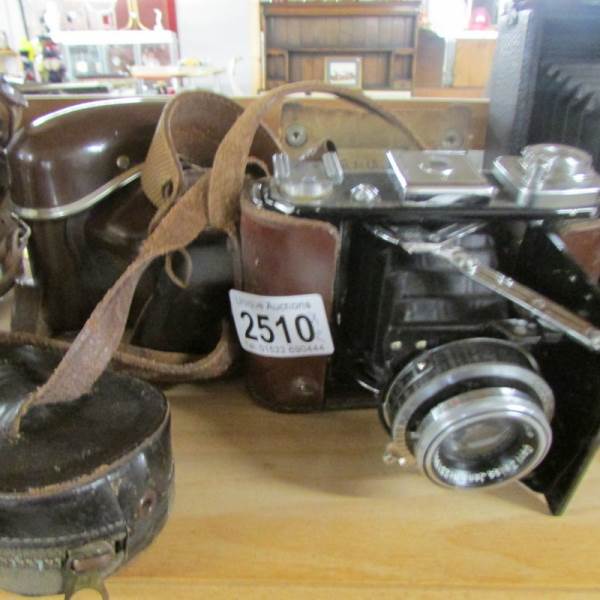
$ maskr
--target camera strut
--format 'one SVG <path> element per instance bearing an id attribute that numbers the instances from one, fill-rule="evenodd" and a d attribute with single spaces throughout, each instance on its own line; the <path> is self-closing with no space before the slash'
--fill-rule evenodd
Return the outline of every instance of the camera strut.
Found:
<path id="1" fill-rule="evenodd" d="M 585 347 L 595 352 L 600 352 L 600 330 L 587 321 L 566 308 L 499 271 L 487 266 L 458 244 L 460 239 L 484 227 L 484 223 L 477 222 L 464 225 L 453 225 L 431 233 L 417 227 L 401 234 L 392 228 L 377 226 L 367 226 L 375 235 L 386 242 L 400 247 L 409 254 L 428 254 L 442 259 L 448 262 L 468 278 L 500 295 L 527 312 L 548 328 L 559 331 Z"/>

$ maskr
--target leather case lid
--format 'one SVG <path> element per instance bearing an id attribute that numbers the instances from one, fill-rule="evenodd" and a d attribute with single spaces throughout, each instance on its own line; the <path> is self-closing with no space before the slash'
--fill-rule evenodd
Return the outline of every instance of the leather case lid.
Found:
<path id="1" fill-rule="evenodd" d="M 108 100 L 73 106 L 38 118 L 16 134 L 8 148 L 9 166 L 11 177 L 10 193 L 13 204 L 19 209 L 54 209 L 66 206 L 94 194 L 112 181 L 129 172 L 143 163 L 157 123 L 164 106 L 163 102 L 132 98 L 116 100 Z"/>
<path id="2" fill-rule="evenodd" d="M 102 472 L 134 451 L 163 424 L 169 413 L 164 395 L 148 384 L 122 375 L 107 373 L 98 380 L 91 393 L 71 403 L 39 406 L 33 407 L 23 419 L 21 433 L 17 442 L 0 437 L 0 494 L 30 494 L 82 484 L 86 480 L 101 476 Z M 58 361 L 52 355 L 26 347 L 0 351 L 0 402 L 5 407 L 16 403 L 46 380 Z"/>
<path id="3" fill-rule="evenodd" d="M 79 589 L 92 587 L 108 598 L 103 580 L 147 546 L 159 532 L 166 520 L 173 484 L 169 409 L 163 394 L 148 384 L 128 377 L 107 372 L 97 382 L 90 393 L 70 402 L 32 406 L 22 420 L 19 436 L 14 440 L 0 437 L 0 587 L 26 595 L 65 593 L 67 599 Z M 0 351 L 0 419 L 6 419 L 28 394 L 46 380 L 59 360 L 54 354 L 27 346 Z"/>

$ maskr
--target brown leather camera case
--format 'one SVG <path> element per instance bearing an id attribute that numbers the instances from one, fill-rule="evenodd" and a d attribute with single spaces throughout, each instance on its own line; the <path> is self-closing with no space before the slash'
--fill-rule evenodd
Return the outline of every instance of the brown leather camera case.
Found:
<path id="1" fill-rule="evenodd" d="M 322 221 L 289 217 L 255 207 L 246 197 L 242 202 L 241 229 L 241 251 L 245 290 L 258 295 L 279 296 L 312 293 L 317 293 L 322 296 L 328 317 L 331 322 L 334 297 L 334 288 L 340 245 L 339 231 L 332 225 Z M 248 388 L 258 402 L 278 411 L 301 411 L 322 410 L 324 405 L 325 381 L 328 361 L 328 357 L 285 358 L 269 358 L 250 354 L 246 356 Z"/>

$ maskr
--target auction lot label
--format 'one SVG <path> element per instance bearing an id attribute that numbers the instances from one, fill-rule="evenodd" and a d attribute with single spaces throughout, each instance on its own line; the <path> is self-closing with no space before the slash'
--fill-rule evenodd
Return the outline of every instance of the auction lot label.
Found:
<path id="1" fill-rule="evenodd" d="M 288 296 L 262 296 L 231 289 L 230 294 L 231 307 L 237 332 L 242 348 L 248 352 L 262 356 L 283 358 L 330 355 L 335 351 L 322 298 L 320 294 L 311 294 Z"/>

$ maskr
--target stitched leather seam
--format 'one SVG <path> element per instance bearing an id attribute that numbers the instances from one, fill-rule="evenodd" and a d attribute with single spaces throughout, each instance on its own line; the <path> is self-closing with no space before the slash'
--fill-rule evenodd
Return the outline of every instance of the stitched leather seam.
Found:
<path id="1" fill-rule="evenodd" d="M 21 568 L 30 568 L 40 569 L 40 565 L 46 568 L 62 568 L 64 561 L 64 557 L 44 558 L 29 558 L 17 557 L 11 556 L 13 557 L 0 557 L 0 567 Z"/>
<path id="2" fill-rule="evenodd" d="M 0 544 L 8 544 L 12 543 L 18 546 L 25 543 L 60 543 L 80 539 L 83 537 L 93 537 L 106 534 L 114 533 L 117 529 L 126 527 L 125 521 L 121 520 L 109 525 L 90 530 L 87 530 L 81 533 L 71 534 L 61 536 L 32 538 L 12 538 L 4 537 L 0 538 Z"/>

